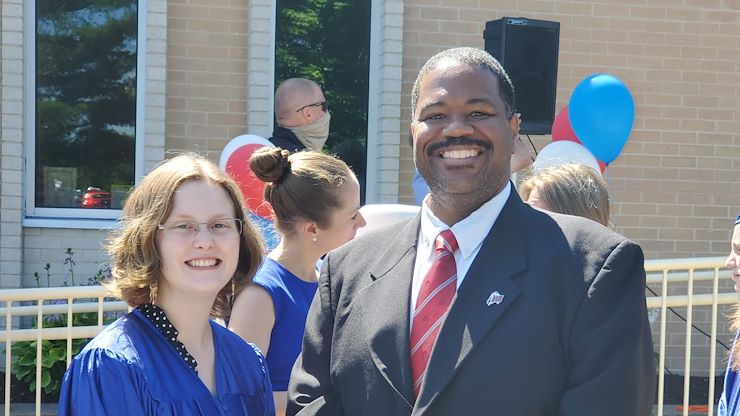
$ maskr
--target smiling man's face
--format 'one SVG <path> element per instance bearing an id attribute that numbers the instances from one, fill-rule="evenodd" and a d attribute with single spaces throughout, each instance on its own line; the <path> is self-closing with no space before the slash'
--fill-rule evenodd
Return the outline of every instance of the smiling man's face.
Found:
<path id="1" fill-rule="evenodd" d="M 510 162 L 514 147 L 514 140 L 518 133 L 518 118 L 507 119 L 505 105 L 500 93 L 496 76 L 489 71 L 444 59 L 419 82 L 419 98 L 411 128 L 414 141 L 414 153 L 416 166 L 429 186 L 433 200 L 442 205 L 449 203 L 462 204 L 472 211 L 501 191 L 510 178 Z"/>

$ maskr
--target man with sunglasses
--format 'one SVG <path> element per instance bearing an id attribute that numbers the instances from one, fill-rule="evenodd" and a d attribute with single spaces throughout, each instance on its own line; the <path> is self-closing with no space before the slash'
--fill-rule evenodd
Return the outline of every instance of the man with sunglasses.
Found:
<path id="1" fill-rule="evenodd" d="M 275 93 L 275 114 L 277 125 L 270 140 L 275 146 L 294 152 L 307 149 L 312 150 L 320 150 L 324 145 L 329 135 L 330 116 L 322 90 L 316 82 L 301 78 L 289 78 L 279 85 Z"/>

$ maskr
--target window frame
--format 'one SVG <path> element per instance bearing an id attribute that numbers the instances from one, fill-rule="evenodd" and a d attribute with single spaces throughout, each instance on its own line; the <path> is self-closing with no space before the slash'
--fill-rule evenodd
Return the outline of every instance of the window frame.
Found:
<path id="1" fill-rule="evenodd" d="M 25 159 L 24 174 L 24 211 L 23 226 L 34 227 L 93 229 L 116 228 L 117 221 L 122 215 L 122 209 L 48 208 L 35 206 L 36 168 L 35 150 L 36 132 L 36 11 L 36 0 L 32 0 L 24 4 L 24 41 L 24 101 L 23 105 L 24 121 L 24 155 Z M 137 0 L 137 8 L 136 111 L 134 169 L 134 184 L 137 185 L 144 174 L 145 138 L 146 124 L 146 78 L 147 0 Z"/>

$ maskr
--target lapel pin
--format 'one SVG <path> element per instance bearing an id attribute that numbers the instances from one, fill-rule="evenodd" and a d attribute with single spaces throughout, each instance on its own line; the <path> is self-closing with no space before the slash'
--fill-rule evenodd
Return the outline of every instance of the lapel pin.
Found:
<path id="1" fill-rule="evenodd" d="M 487 306 L 497 305 L 501 304 L 504 299 L 504 295 L 497 291 L 493 291 L 486 300 L 485 302 Z"/>

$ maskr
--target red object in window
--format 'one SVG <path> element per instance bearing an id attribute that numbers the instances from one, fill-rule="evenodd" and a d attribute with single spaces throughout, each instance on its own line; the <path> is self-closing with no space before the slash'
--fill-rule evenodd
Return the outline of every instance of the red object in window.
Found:
<path id="1" fill-rule="evenodd" d="M 110 208 L 111 202 L 111 196 L 109 192 L 98 189 L 100 188 L 88 187 L 87 192 L 83 195 L 81 203 L 81 208 Z"/>

